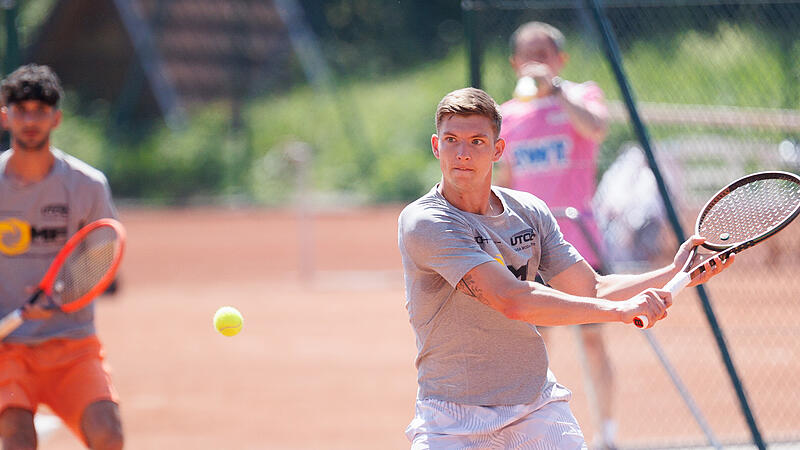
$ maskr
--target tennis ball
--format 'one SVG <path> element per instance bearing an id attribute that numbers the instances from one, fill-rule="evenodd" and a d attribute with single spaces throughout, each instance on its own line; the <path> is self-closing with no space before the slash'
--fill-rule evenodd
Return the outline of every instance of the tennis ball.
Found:
<path id="1" fill-rule="evenodd" d="M 215 329 L 225 336 L 231 337 L 239 333 L 241 330 L 243 323 L 243 318 L 240 312 L 236 308 L 229 306 L 223 306 L 216 311 L 213 321 Z"/>

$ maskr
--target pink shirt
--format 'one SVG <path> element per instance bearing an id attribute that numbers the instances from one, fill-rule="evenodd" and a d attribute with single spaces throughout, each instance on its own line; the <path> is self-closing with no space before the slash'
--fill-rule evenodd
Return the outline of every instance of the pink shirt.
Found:
<path id="1" fill-rule="evenodd" d="M 591 202 L 596 186 L 596 172 L 599 143 L 581 135 L 573 126 L 559 100 L 551 96 L 526 102 L 511 99 L 501 106 L 502 122 L 501 135 L 506 141 L 506 148 L 502 160 L 511 167 L 511 188 L 532 193 L 544 201 L 556 214 L 561 229 L 567 241 L 573 244 L 590 265 L 597 267 L 599 261 L 577 224 L 568 219 L 559 216 L 559 211 L 571 206 L 577 208 L 598 248 L 602 248 L 602 240 L 591 210 Z M 594 103 L 605 109 L 604 93 L 593 81 L 581 84 L 563 82 L 564 95 L 582 97 L 584 104 Z"/>

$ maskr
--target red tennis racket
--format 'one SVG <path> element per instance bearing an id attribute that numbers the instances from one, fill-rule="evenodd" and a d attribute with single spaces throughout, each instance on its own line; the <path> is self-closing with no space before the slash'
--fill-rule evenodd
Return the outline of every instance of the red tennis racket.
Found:
<path id="1" fill-rule="evenodd" d="M 717 193 L 702 209 L 696 222 L 695 234 L 707 238 L 701 246 L 695 247 L 682 270 L 663 287 L 675 296 L 694 279 L 705 271 L 704 264 L 707 260 L 720 256 L 724 261 L 730 254 L 738 253 L 761 242 L 774 235 L 785 227 L 800 214 L 800 177 L 792 173 L 776 171 L 769 171 L 748 175 L 735 181 Z M 649 324 L 647 317 L 638 315 L 633 321 L 636 327 L 643 328 Z"/>
<path id="2" fill-rule="evenodd" d="M 85 307 L 96 297 L 106 290 L 113 280 L 121 260 L 125 243 L 125 230 L 121 223 L 113 219 L 108 218 L 95 221 L 83 227 L 68 240 L 56 256 L 33 294 L 28 300 L 26 305 L 32 304 L 44 294 L 63 312 L 72 313 Z M 0 341 L 6 337 L 23 323 L 22 308 L 18 308 L 0 319 Z"/>

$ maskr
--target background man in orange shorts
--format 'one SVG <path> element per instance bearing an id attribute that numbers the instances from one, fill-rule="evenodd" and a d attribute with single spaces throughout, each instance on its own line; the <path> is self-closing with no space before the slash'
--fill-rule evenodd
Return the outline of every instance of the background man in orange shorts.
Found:
<path id="1" fill-rule="evenodd" d="M 11 137 L 11 148 L 0 155 L 0 316 L 22 306 L 60 248 L 80 227 L 97 219 L 116 216 L 107 181 L 101 172 L 50 145 L 50 134 L 60 123 L 62 115 L 58 105 L 62 92 L 58 78 L 49 67 L 31 64 L 17 69 L 5 79 L 0 87 L 0 121 Z M 37 441 L 33 417 L 40 403 L 49 406 L 86 445 L 93 449 L 119 449 L 123 447 L 122 429 L 116 394 L 103 359 L 104 351 L 95 333 L 93 305 L 68 315 L 47 307 L 47 301 L 24 310 L 25 323 L 0 343 L 0 434 L 4 449 L 35 449 Z"/>

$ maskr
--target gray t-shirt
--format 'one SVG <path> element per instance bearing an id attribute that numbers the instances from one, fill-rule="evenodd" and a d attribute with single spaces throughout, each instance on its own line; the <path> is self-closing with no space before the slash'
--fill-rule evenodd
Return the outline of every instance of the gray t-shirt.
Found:
<path id="1" fill-rule="evenodd" d="M 480 264 L 496 261 L 509 268 L 520 280 L 533 280 L 538 271 L 545 282 L 583 258 L 564 240 L 555 219 L 543 202 L 531 194 L 498 187 L 491 188 L 503 203 L 504 212 L 496 216 L 483 216 L 462 211 L 450 204 L 435 188 L 405 208 L 399 218 L 399 244 L 405 275 L 406 305 L 417 340 L 418 399 L 430 398 L 472 405 L 512 405 L 529 403 L 537 399 L 546 381 L 548 358 L 543 340 L 534 325 L 509 319 L 499 312 L 454 289 L 465 274 Z"/>
<path id="2" fill-rule="evenodd" d="M 37 285 L 57 253 L 70 236 L 84 225 L 101 218 L 116 217 L 107 180 L 102 173 L 83 162 L 56 149 L 52 149 L 55 159 L 51 172 L 41 181 L 26 185 L 4 173 L 11 151 L 0 154 L 0 317 L 23 305 L 29 296 L 25 291 L 26 287 Z M 94 334 L 94 309 L 92 304 L 70 315 L 58 312 L 49 320 L 28 320 L 7 337 L 6 341 L 33 344 L 54 338 L 80 338 Z"/>

